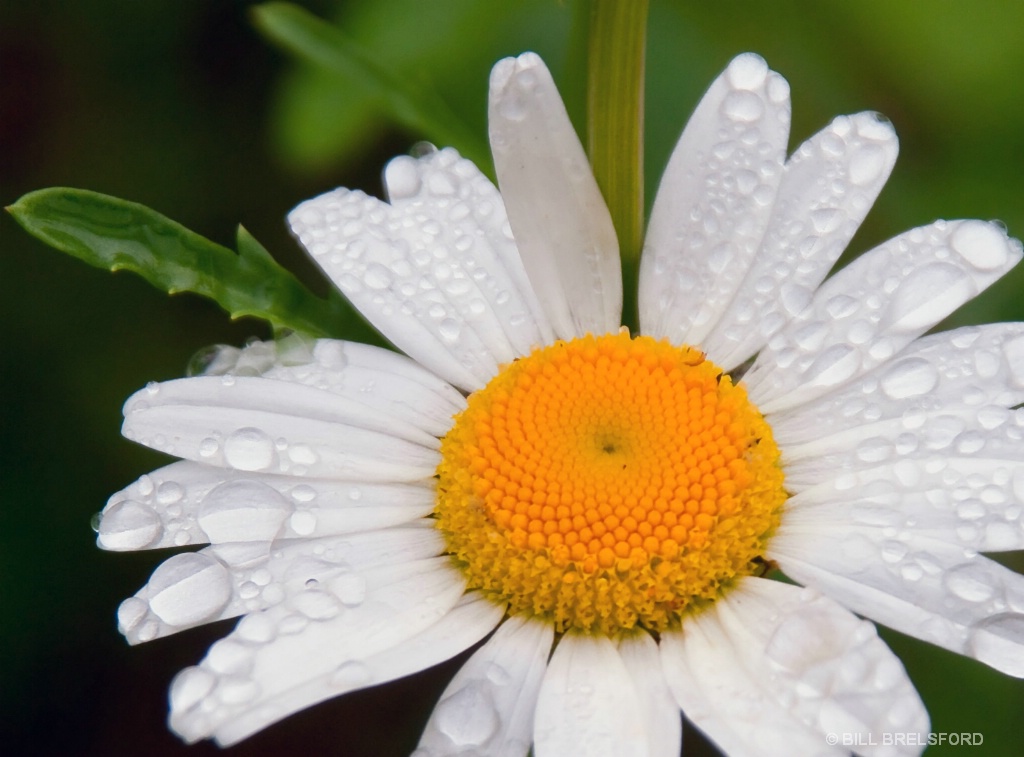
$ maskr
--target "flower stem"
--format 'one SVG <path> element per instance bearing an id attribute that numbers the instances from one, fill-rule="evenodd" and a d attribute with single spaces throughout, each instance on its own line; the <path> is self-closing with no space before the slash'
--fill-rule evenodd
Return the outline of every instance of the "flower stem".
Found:
<path id="1" fill-rule="evenodd" d="M 619 241 L 624 290 L 623 322 L 634 334 L 637 330 L 637 289 L 639 260 L 642 246 L 644 213 L 643 186 L 643 131 L 644 69 L 648 0 L 591 0 L 590 9 L 587 60 L 587 139 L 589 156 L 594 173 L 609 208 Z"/>

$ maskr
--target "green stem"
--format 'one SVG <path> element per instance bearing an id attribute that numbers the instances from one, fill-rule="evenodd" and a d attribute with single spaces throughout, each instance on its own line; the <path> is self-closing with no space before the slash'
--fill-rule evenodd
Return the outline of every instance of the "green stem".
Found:
<path id="1" fill-rule="evenodd" d="M 619 240 L 624 292 L 623 323 L 637 333 L 637 288 L 639 261 L 643 238 L 644 207 L 643 194 L 643 131 L 644 69 L 648 0 L 591 0 L 589 25 L 587 103 L 587 138 L 589 155 L 594 174 L 606 200 Z"/>

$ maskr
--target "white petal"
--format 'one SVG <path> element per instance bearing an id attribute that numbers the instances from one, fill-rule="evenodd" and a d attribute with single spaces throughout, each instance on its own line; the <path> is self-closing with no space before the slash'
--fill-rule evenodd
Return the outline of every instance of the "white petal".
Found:
<path id="1" fill-rule="evenodd" d="M 466 595 L 440 620 L 394 647 L 358 661 L 352 660 L 343 663 L 335 670 L 306 681 L 275 700 L 272 707 L 264 706 L 253 708 L 235 715 L 216 729 L 214 736 L 220 746 L 230 746 L 281 719 L 331 697 L 406 677 L 451 658 L 471 646 L 489 633 L 501 619 L 505 608 L 473 593 Z M 179 676 L 191 675 L 187 670 Z"/>
<path id="2" fill-rule="evenodd" d="M 438 757 L 461 754 L 468 749 L 477 757 L 525 757 L 530 748 L 537 697 L 551 648 L 554 634 L 552 624 L 512 617 L 501 625 L 493 637 L 470 658 L 446 688 L 428 722 L 416 753 L 417 757 Z"/>
<path id="3" fill-rule="evenodd" d="M 537 757 L 560 757 L 571 754 L 580 757 L 646 757 L 649 753 L 647 723 L 641 711 L 641 702 L 629 673 L 613 642 L 602 636 L 566 635 L 558 642 L 542 683 L 537 704 L 534 739 L 534 751 Z"/>
<path id="4" fill-rule="evenodd" d="M 294 540 L 273 545 L 266 543 L 229 543 L 171 557 L 157 568 L 147 584 L 132 597 L 123 602 L 118 611 L 119 628 L 131 644 L 145 642 L 195 626 L 283 604 L 304 615 L 329 618 L 347 607 L 361 605 L 366 598 L 369 571 L 390 565 L 399 565 L 436 556 L 444 550 L 443 537 L 426 519 L 403 527 L 326 538 Z"/>
<path id="5" fill-rule="evenodd" d="M 877 735 L 894 731 L 913 732 L 923 744 L 929 729 L 927 714 L 897 658 L 876 635 L 875 628 L 814 591 L 757 578 L 748 578 L 712 607 L 688 620 L 683 630 L 662 635 L 661 648 L 667 681 L 686 715 L 730 754 L 763 755 L 805 755 L 848 754 L 849 749 L 829 744 L 827 734 L 859 736 L 858 744 L 880 740 Z M 880 745 L 857 748 L 865 755 L 918 755 L 917 748 Z"/>
<path id="6" fill-rule="evenodd" d="M 451 428 L 453 416 L 465 409 L 465 399 L 459 391 L 405 356 L 389 350 L 359 343 L 323 339 L 315 342 L 308 362 L 275 365 L 262 373 L 263 377 L 311 386 L 362 404 L 386 417 L 400 420 L 440 438 Z"/>
<path id="7" fill-rule="evenodd" d="M 366 573 L 366 597 L 361 603 L 332 615 L 313 616 L 282 604 L 246 619 L 230 637 L 214 645 L 199 667 L 182 673 L 172 690 L 170 726 L 189 742 L 215 735 L 230 742 L 311 702 L 370 684 L 370 673 L 363 668 L 368 659 L 393 649 L 441 620 L 455 605 L 464 592 L 464 581 L 445 557 L 378 568 Z M 202 696 L 184 696 L 183 691 L 196 688 L 189 679 L 201 679 L 206 689 Z M 241 726 L 232 726 L 232 721 L 241 719 Z"/>
<path id="8" fill-rule="evenodd" d="M 786 459 L 793 460 L 812 454 L 822 454 L 853 445 L 899 423 L 905 431 L 911 431 L 927 417 L 945 414 L 974 420 L 987 429 L 1002 425 L 1010 416 L 1006 409 L 1024 402 L 1024 324 L 1006 323 L 964 328 L 923 337 L 915 341 L 892 360 L 839 390 L 787 412 L 772 415 L 771 422 L 774 438 L 786 451 Z"/>
<path id="9" fill-rule="evenodd" d="M 548 69 L 537 55 L 528 53 L 499 61 L 491 73 L 488 117 L 491 146 L 499 184 L 514 236 L 532 285 L 559 338 L 567 340 L 590 333 L 598 335 L 619 330 L 622 302 L 621 272 L 617 238 L 608 210 Z"/>
<path id="10" fill-rule="evenodd" d="M 730 307 L 701 346 L 717 364 L 729 370 L 749 358 L 806 305 L 856 231 L 889 176 L 896 159 L 898 144 L 893 128 L 869 112 L 836 118 L 830 125 L 802 145 L 787 161 L 763 242 Z"/>
<path id="11" fill-rule="evenodd" d="M 507 362 L 550 333 L 535 311 L 537 306 L 517 269 L 514 251 L 500 248 L 514 244 L 506 234 L 501 198 L 472 165 L 449 149 L 410 163 L 400 159 L 389 171 L 389 185 L 397 202 L 393 206 L 359 192 L 339 189 L 302 203 L 289 214 L 290 227 L 306 249 L 362 314 L 401 350 L 438 375 L 466 391 L 480 388 Z M 443 207 L 433 192 L 441 180 L 455 194 Z M 401 178 L 411 168 L 412 177 Z"/>
<path id="12" fill-rule="evenodd" d="M 618 649 L 640 701 L 640 708 L 645 720 L 647 734 L 650 746 L 649 757 L 680 757 L 682 734 L 682 723 L 680 710 L 671 693 L 665 680 L 657 644 L 648 633 L 638 633 L 619 642 Z"/>
<path id="13" fill-rule="evenodd" d="M 745 378 L 752 399 L 764 413 L 780 411 L 820 397 L 892 358 L 903 347 L 955 309 L 994 282 L 1021 259 L 1021 242 L 1009 239 L 999 225 L 977 221 L 939 221 L 929 226 L 912 230 L 861 256 L 826 282 L 815 295 L 811 304 L 770 340 Z"/>
<path id="14" fill-rule="evenodd" d="M 639 294 L 641 332 L 676 343 L 700 344 L 725 312 L 761 244 L 778 190 L 789 133 L 790 109 L 788 84 L 757 55 L 748 53 L 735 58 L 711 86 L 687 124 L 671 156 L 654 202 L 641 260 Z"/>
<path id="15" fill-rule="evenodd" d="M 425 431 L 343 397 L 309 387 L 265 378 L 204 376 L 151 385 L 128 399 L 122 433 L 130 439 L 178 457 L 239 470 L 329 477 L 346 480 L 407 481 L 431 477 L 439 461 L 438 440 Z"/>
<path id="16" fill-rule="evenodd" d="M 818 483 L 799 490 L 786 504 L 787 517 L 799 513 L 801 518 L 826 520 L 840 517 L 860 526 L 879 527 L 896 531 L 912 530 L 933 539 L 980 551 L 1004 551 L 1024 548 L 1024 524 L 1020 516 L 1020 502 L 1024 500 L 1024 463 L 1020 457 L 997 459 L 976 456 L 942 457 L 927 454 L 890 463 L 859 467 L 855 470 L 833 472 Z"/>
<path id="17" fill-rule="evenodd" d="M 552 343 L 553 333 L 530 283 L 511 232 L 503 200 L 497 189 L 470 161 L 459 158 L 455 151 L 449 148 L 417 159 L 405 155 L 392 160 L 385 170 L 385 183 L 391 205 L 407 216 L 417 217 L 424 214 L 442 225 L 441 239 L 459 253 L 461 269 L 453 269 L 452 276 L 439 282 L 457 290 L 467 288 L 467 280 L 472 283 L 472 296 L 464 297 L 469 309 L 470 323 L 502 364 L 527 354 L 538 345 Z M 480 303 L 486 303 L 486 313 Z"/>
<path id="18" fill-rule="evenodd" d="M 886 537 L 886 529 L 852 526 L 842 519 L 825 525 L 796 518 L 782 525 L 769 544 L 769 554 L 791 578 L 826 592 L 855 611 L 902 632 L 977 659 L 1005 673 L 1024 678 L 1024 577 L 961 547 L 935 541 L 911 531 L 897 531 L 894 537 Z"/>
<path id="19" fill-rule="evenodd" d="M 432 482 L 387 484 L 338 481 L 242 472 L 181 460 L 147 475 L 109 498 L 99 521 L 97 543 L 101 548 L 117 551 L 161 548 L 225 542 L 268 542 L 278 539 L 321 537 L 377 529 L 406 523 L 429 514 L 434 507 L 435 491 Z"/>

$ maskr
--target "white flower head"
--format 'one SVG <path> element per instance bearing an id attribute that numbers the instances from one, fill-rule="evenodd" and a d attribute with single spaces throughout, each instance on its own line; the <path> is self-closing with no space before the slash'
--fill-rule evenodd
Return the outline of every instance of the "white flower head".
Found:
<path id="1" fill-rule="evenodd" d="M 454 677 L 430 719 L 415 755 L 600 755 L 678 756 L 682 711 L 728 754 L 845 754 L 825 734 L 928 733 L 928 717 L 902 666 L 862 616 L 1024 677 L 1024 578 L 978 553 L 1024 548 L 1024 324 L 1002 324 L 921 335 L 1020 261 L 1022 247 L 993 222 L 941 220 L 883 243 L 824 281 L 888 177 L 898 151 L 894 130 L 871 113 L 838 118 L 788 156 L 789 87 L 758 55 L 736 57 L 703 97 L 670 159 L 650 219 L 639 281 L 640 337 L 621 331 L 622 288 L 615 230 L 549 73 L 537 56 L 528 54 L 498 63 L 491 78 L 490 135 L 501 192 L 451 148 L 393 160 L 384 172 L 389 202 L 342 188 L 299 205 L 288 218 L 299 241 L 368 321 L 408 356 L 352 342 L 289 340 L 221 351 L 205 375 L 153 385 L 128 400 L 124 435 L 183 460 L 151 473 L 110 499 L 99 526 L 99 544 L 117 550 L 210 544 L 166 560 L 117 616 L 132 644 L 223 618 L 242 616 L 235 630 L 171 686 L 171 727 L 185 738 L 231 744 L 312 703 L 424 670 L 489 637 Z M 865 755 L 919 754 L 923 739 L 864 747 Z M 803 588 L 764 577 L 776 566 Z"/>

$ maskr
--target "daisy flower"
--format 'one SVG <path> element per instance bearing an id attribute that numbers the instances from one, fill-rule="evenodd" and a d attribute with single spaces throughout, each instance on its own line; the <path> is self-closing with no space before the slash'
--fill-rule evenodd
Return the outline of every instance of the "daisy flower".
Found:
<path id="1" fill-rule="evenodd" d="M 500 61 L 490 77 L 490 138 L 501 192 L 451 148 L 393 160 L 384 172 L 388 202 L 342 188 L 301 204 L 288 216 L 294 234 L 343 293 L 404 355 L 354 342 L 292 338 L 215 352 L 203 375 L 148 386 L 125 404 L 125 437 L 180 458 L 111 497 L 99 527 L 99 546 L 119 550 L 210 544 L 169 558 L 118 612 L 119 626 L 132 644 L 240 615 L 238 627 L 172 684 L 170 726 L 185 739 L 234 743 L 303 707 L 428 668 L 486 639 L 451 682 L 428 721 L 416 755 L 601 755 L 667 757 L 680 752 L 681 711 L 728 754 L 848 754 L 825 734 L 855 734 L 865 755 L 918 754 L 929 730 L 928 716 L 902 665 L 861 616 L 1024 677 L 1024 579 L 979 553 L 1023 547 L 1024 324 L 1001 324 L 921 335 L 1018 263 L 1022 246 L 994 222 L 940 221 L 914 229 L 866 253 L 824 281 L 890 174 L 898 148 L 893 129 L 870 113 L 837 118 L 788 157 L 789 85 L 753 53 L 735 58 L 703 97 L 672 154 L 651 214 L 639 276 L 640 336 L 621 329 L 621 266 L 613 224 L 549 73 L 535 54 Z M 903 744 L 881 743 L 888 731 L 922 735 Z M 801 586 L 766 578 L 775 567 Z"/>

